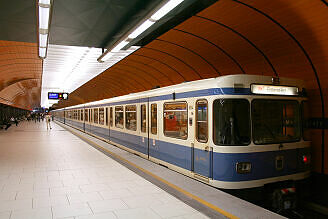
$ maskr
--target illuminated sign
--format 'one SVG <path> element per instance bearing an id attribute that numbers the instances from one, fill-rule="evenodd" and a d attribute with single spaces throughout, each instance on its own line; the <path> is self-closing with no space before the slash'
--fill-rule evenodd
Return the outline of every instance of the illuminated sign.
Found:
<path id="1" fill-rule="evenodd" d="M 48 99 L 59 99 L 58 96 L 59 98 L 59 94 L 57 93 L 48 93 Z"/>
<path id="2" fill-rule="evenodd" d="M 68 99 L 68 93 L 60 93 L 52 92 L 48 92 L 48 99 L 57 100 L 59 100 L 64 99 L 64 100 Z"/>
<path id="3" fill-rule="evenodd" d="M 298 88 L 296 87 L 281 86 L 263 85 L 252 84 L 251 87 L 251 92 L 255 94 L 259 94 L 276 95 L 298 95 Z"/>

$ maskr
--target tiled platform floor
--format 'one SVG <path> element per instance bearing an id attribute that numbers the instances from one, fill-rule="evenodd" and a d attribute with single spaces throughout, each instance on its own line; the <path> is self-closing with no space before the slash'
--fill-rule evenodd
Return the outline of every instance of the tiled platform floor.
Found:
<path id="1" fill-rule="evenodd" d="M 128 169 L 92 147 L 55 123 L 51 123 L 54 129 L 47 131 L 45 122 L 36 123 L 32 122 L 21 122 L 18 127 L 12 126 L 6 131 L 0 129 L 0 219 L 15 219 L 19 218 L 26 219 L 68 218 L 85 219 L 104 218 L 108 219 L 115 218 L 189 218 L 207 218 L 205 216 Z"/>

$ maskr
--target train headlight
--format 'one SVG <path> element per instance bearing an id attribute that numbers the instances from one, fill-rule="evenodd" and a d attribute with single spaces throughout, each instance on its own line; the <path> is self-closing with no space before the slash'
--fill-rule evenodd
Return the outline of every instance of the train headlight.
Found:
<path id="1" fill-rule="evenodd" d="M 236 164 L 236 169 L 237 173 L 241 174 L 250 173 L 251 171 L 251 163 L 249 162 L 239 162 L 237 163 Z"/>

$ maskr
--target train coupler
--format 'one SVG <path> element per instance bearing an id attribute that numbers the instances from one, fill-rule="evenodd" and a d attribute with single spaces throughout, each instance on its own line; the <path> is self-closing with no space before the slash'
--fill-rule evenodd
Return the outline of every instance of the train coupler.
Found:
<path id="1" fill-rule="evenodd" d="M 297 197 L 296 188 L 294 187 L 289 187 L 291 188 L 276 189 L 273 191 L 272 196 L 272 206 L 275 211 L 279 213 L 280 212 L 288 210 L 292 210 L 296 208 L 297 204 Z"/>

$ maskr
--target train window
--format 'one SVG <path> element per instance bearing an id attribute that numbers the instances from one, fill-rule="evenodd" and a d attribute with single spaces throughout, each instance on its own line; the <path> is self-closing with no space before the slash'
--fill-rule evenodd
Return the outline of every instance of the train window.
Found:
<path id="1" fill-rule="evenodd" d="M 252 101 L 252 113 L 253 135 L 253 139 L 255 144 L 267 144 L 289 142 L 298 141 L 300 138 L 300 115 L 299 102 L 292 100 L 277 100 L 261 99 L 257 99 Z"/>
<path id="2" fill-rule="evenodd" d="M 309 127 L 309 122 L 310 114 L 309 110 L 308 101 L 302 101 L 302 127 L 303 139 L 307 141 L 311 140 L 311 133 Z"/>
<path id="3" fill-rule="evenodd" d="M 88 109 L 86 109 L 84 110 L 85 114 L 85 121 L 88 122 Z"/>
<path id="4" fill-rule="evenodd" d="M 113 124 L 113 109 L 114 108 L 110 107 L 110 125 L 112 128 Z"/>
<path id="5" fill-rule="evenodd" d="M 98 118 L 99 120 L 98 109 L 99 108 L 95 108 L 93 111 L 94 115 L 93 118 L 93 122 L 97 124 L 99 123 Z"/>
<path id="6" fill-rule="evenodd" d="M 147 105 L 143 104 L 141 106 L 141 132 L 146 132 L 146 106 Z"/>
<path id="7" fill-rule="evenodd" d="M 106 108 L 105 112 L 106 126 L 108 126 L 108 108 Z"/>
<path id="8" fill-rule="evenodd" d="M 164 106 L 164 135 L 168 137 L 183 139 L 187 139 L 188 135 L 188 122 L 187 103 L 185 102 L 175 102 L 173 103 L 165 103 Z"/>
<path id="9" fill-rule="evenodd" d="M 104 125 L 104 108 L 99 108 L 99 123 L 100 125 Z"/>
<path id="10" fill-rule="evenodd" d="M 249 117 L 250 106 L 249 101 L 245 99 L 216 99 L 213 104 L 213 140 L 215 144 L 220 145 L 248 145 L 250 142 L 250 115 Z"/>
<path id="11" fill-rule="evenodd" d="M 83 110 L 80 110 L 80 120 L 83 121 Z"/>
<path id="12" fill-rule="evenodd" d="M 153 134 L 157 134 L 157 104 L 151 104 L 151 133 Z"/>
<path id="13" fill-rule="evenodd" d="M 115 109 L 115 125 L 118 129 L 119 128 L 123 129 L 124 127 L 124 117 L 123 106 L 116 106 Z"/>
<path id="14" fill-rule="evenodd" d="M 125 113 L 126 129 L 136 131 L 137 127 L 137 118 L 136 105 L 130 105 L 125 107 Z"/>
<path id="15" fill-rule="evenodd" d="M 199 142 L 203 142 L 204 143 L 208 141 L 208 105 L 207 100 L 198 100 L 196 103 L 196 111 L 197 109 L 196 116 L 196 137 Z"/>

